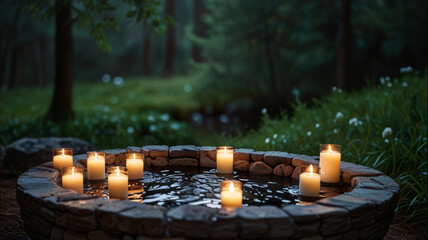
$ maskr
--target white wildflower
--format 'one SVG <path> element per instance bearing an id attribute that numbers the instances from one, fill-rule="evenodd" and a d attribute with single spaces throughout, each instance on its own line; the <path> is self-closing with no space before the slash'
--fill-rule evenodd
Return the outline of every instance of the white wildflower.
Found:
<path id="1" fill-rule="evenodd" d="M 350 124 L 348 125 L 352 125 L 357 126 L 362 125 L 362 121 L 361 121 L 356 118 L 351 118 L 348 123 Z"/>
<path id="2" fill-rule="evenodd" d="M 383 86 L 385 83 L 385 81 L 384 77 L 380 77 L 380 82 Z"/>
<path id="3" fill-rule="evenodd" d="M 273 139 L 276 139 L 277 138 L 277 134 L 274 134 L 273 137 Z"/>
<path id="4" fill-rule="evenodd" d="M 272 145 L 275 145 L 276 142 L 274 141 L 272 141 Z"/>
<path id="5" fill-rule="evenodd" d="M 153 115 L 149 115 L 147 118 L 149 122 L 155 122 L 156 120 L 156 119 Z"/>
<path id="6" fill-rule="evenodd" d="M 338 131 L 337 129 L 334 129 L 333 132 L 334 133 L 336 134 Z"/>
<path id="7" fill-rule="evenodd" d="M 164 121 L 168 121 L 170 119 L 170 115 L 167 113 L 165 113 L 161 115 L 160 118 L 160 119 Z"/>
<path id="8" fill-rule="evenodd" d="M 307 134 L 307 136 L 311 136 L 312 132 L 310 131 L 308 131 Z"/>
<path id="9" fill-rule="evenodd" d="M 261 112 L 262 114 L 266 114 L 267 113 L 267 109 L 266 108 L 262 108 Z"/>
<path id="10" fill-rule="evenodd" d="M 385 81 L 388 82 L 390 81 L 390 77 L 388 75 L 386 78 L 385 76 Z"/>
<path id="11" fill-rule="evenodd" d="M 337 87 L 335 86 L 333 86 L 332 89 L 332 91 L 337 91 Z"/>
<path id="12" fill-rule="evenodd" d="M 157 130 L 157 126 L 155 124 L 151 124 L 149 127 L 149 131 L 152 132 L 158 131 Z"/>
<path id="13" fill-rule="evenodd" d="M 387 85 L 388 87 L 392 87 L 392 83 L 390 82 L 388 82 Z"/>
<path id="14" fill-rule="evenodd" d="M 404 67 L 400 68 L 400 73 L 409 73 L 413 71 L 413 68 L 410 66 L 406 66 L 408 67 Z"/>
<path id="15" fill-rule="evenodd" d="M 134 128 L 131 126 L 130 126 L 127 128 L 127 132 L 130 134 L 132 134 L 134 132 Z"/>
<path id="16" fill-rule="evenodd" d="M 408 83 L 407 82 L 403 82 L 402 85 L 404 87 L 408 87 Z"/>
<path id="17" fill-rule="evenodd" d="M 265 141 L 266 144 L 270 142 L 270 138 L 266 138 Z"/>
<path id="18" fill-rule="evenodd" d="M 391 128 L 390 127 L 386 127 L 383 131 L 382 136 L 384 138 L 387 136 L 392 134 L 393 132 Z"/>
<path id="19" fill-rule="evenodd" d="M 338 93 L 342 93 L 342 89 L 338 89 Z"/>
<path id="20" fill-rule="evenodd" d="M 336 115 L 336 119 L 339 119 L 344 117 L 343 113 L 339 112 L 337 112 Z"/>
<path id="21" fill-rule="evenodd" d="M 283 139 L 282 141 L 284 144 L 287 143 L 287 139 Z"/>
<path id="22" fill-rule="evenodd" d="M 319 128 L 320 126 L 319 122 L 318 124 L 317 122 L 315 125 L 315 128 Z"/>

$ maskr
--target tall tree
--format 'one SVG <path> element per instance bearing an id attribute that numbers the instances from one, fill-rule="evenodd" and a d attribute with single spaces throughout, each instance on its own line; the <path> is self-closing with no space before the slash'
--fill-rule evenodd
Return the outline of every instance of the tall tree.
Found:
<path id="1" fill-rule="evenodd" d="M 78 26 L 87 29 L 96 41 L 97 45 L 107 52 L 111 51 L 111 47 L 107 42 L 107 38 L 104 31 L 107 28 L 120 29 L 114 13 L 117 7 L 104 0 L 76 0 L 77 4 L 73 5 L 71 0 L 54 0 L 48 1 L 44 0 L 28 1 L 26 7 L 35 15 L 40 15 L 41 19 L 56 17 L 55 40 L 56 51 L 55 53 L 56 67 L 54 91 L 50 109 L 47 115 L 48 118 L 57 121 L 69 119 L 73 115 L 72 106 L 73 57 L 72 26 L 76 21 Z M 158 16 L 158 7 L 160 4 L 160 0 L 121 0 L 125 3 L 129 5 L 130 9 L 125 16 L 134 18 L 138 21 L 147 21 L 155 29 L 160 33 L 163 21 Z M 72 10 L 76 13 L 74 18 L 72 18 Z M 164 22 L 171 22 L 169 20 Z"/>
<path id="2" fill-rule="evenodd" d="M 348 90 L 352 85 L 350 77 L 351 59 L 351 20 L 350 22 L 351 16 L 351 4 L 350 0 L 340 0 L 340 13 L 339 34 L 338 39 L 337 76 L 337 83 L 339 87 L 343 89 Z"/>
<path id="3" fill-rule="evenodd" d="M 150 26 L 145 23 L 143 23 L 143 50 L 143 75 L 146 76 L 151 76 L 152 74 L 152 49 L 151 40 L 152 30 Z"/>
<path id="4" fill-rule="evenodd" d="M 202 15 L 204 11 L 203 2 L 202 0 L 194 0 L 194 25 L 193 34 L 198 37 L 204 37 L 204 27 L 201 15 Z M 192 50 L 192 57 L 195 62 L 201 62 L 202 60 L 201 49 L 195 41 L 193 41 Z"/>
<path id="5" fill-rule="evenodd" d="M 55 0 L 55 7 L 58 11 L 55 23 L 55 54 L 56 64 L 55 68 L 54 91 L 48 115 L 49 118 L 56 121 L 70 118 L 73 114 L 72 107 L 73 64 L 73 49 L 72 28 L 71 5 L 71 1 Z"/>
<path id="6" fill-rule="evenodd" d="M 170 76 L 172 75 L 174 71 L 175 49 L 175 28 L 172 24 L 167 26 L 166 35 L 166 42 L 165 49 L 164 62 L 164 66 L 163 75 L 166 76 Z M 175 14 L 175 0 L 166 0 L 165 3 L 165 11 L 166 15 L 171 17 L 174 18 Z"/>

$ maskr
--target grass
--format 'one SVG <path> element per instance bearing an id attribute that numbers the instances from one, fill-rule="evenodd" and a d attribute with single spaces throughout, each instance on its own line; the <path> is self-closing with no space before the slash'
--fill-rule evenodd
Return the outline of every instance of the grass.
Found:
<path id="1" fill-rule="evenodd" d="M 44 88 L 20 88 L 2 92 L 0 99 L 0 119 L 1 123 L 0 134 L 0 144 L 5 145 L 23 137 L 54 136 L 69 136 L 82 138 L 92 143 L 99 148 L 117 148 L 131 145 L 154 144 L 176 144 L 193 142 L 188 125 L 178 120 L 201 108 L 198 102 L 193 95 L 192 89 L 197 82 L 194 78 L 181 77 L 164 79 L 160 78 L 154 79 L 130 79 L 121 84 L 115 84 L 111 81 L 107 83 L 87 83 L 81 82 L 75 83 L 73 90 L 73 106 L 75 113 L 74 120 L 61 123 L 56 123 L 45 121 L 44 117 L 49 107 L 53 90 L 52 86 Z"/>
<path id="2" fill-rule="evenodd" d="M 342 146 L 342 160 L 368 166 L 380 170 L 397 181 L 401 187 L 401 193 L 398 208 L 399 213 L 407 215 L 409 221 L 415 223 L 425 223 L 427 210 L 427 76 L 406 75 L 399 79 L 383 78 L 384 84 L 366 86 L 364 91 L 346 94 L 337 89 L 321 100 L 316 100 L 311 108 L 299 102 L 295 106 L 295 110 L 290 118 L 286 113 L 279 117 L 269 117 L 268 113 L 264 114 L 263 122 L 260 128 L 245 134 L 242 133 L 235 137 L 227 137 L 221 136 L 210 141 L 214 143 L 219 143 L 260 150 L 277 150 L 314 155 L 319 155 L 319 143 L 334 143 Z M 393 132 L 389 132 L 387 128 L 391 128 Z"/>

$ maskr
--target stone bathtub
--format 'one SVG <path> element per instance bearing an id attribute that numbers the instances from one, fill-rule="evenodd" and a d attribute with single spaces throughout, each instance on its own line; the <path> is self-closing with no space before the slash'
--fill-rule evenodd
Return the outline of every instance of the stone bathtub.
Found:
<path id="1" fill-rule="evenodd" d="M 190 238 L 241 239 L 258 238 L 300 239 L 382 239 L 387 233 L 398 200 L 399 186 L 391 178 L 374 169 L 342 161 L 341 166 L 341 184 L 351 187 L 352 191 L 333 197 L 320 200 L 308 205 L 288 205 L 282 208 L 274 206 L 250 206 L 237 209 L 232 212 L 225 212 L 221 209 L 200 206 L 184 205 L 170 209 L 159 206 L 138 203 L 127 200 L 112 200 L 78 193 L 61 187 L 60 182 L 60 173 L 52 167 L 52 161 L 30 169 L 19 177 L 17 185 L 17 201 L 21 208 L 21 215 L 26 231 L 32 239 L 135 239 L 158 238 Z M 142 152 L 145 156 L 145 165 L 157 167 L 184 167 L 193 168 L 202 167 L 215 168 L 216 147 L 178 146 L 152 145 L 122 149 L 106 150 L 106 165 L 124 165 L 126 152 Z M 234 155 L 234 170 L 267 175 L 271 174 L 298 179 L 301 167 L 305 167 L 310 164 L 319 165 L 318 157 L 273 151 L 262 152 L 249 149 L 236 149 Z M 86 165 L 86 155 L 75 155 L 74 159 L 75 165 Z"/>

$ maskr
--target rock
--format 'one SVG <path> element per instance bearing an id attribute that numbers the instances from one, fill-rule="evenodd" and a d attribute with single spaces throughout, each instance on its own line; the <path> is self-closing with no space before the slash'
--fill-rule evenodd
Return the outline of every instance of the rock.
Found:
<path id="1" fill-rule="evenodd" d="M 241 221 L 241 231 L 240 236 L 243 238 L 263 238 L 267 236 L 274 238 L 285 238 L 292 235 L 294 232 L 294 225 L 289 215 L 282 210 L 276 207 L 270 206 L 248 206 L 250 207 L 240 208 L 236 210 L 237 214 Z"/>
<path id="2" fill-rule="evenodd" d="M 279 176 L 287 176 L 287 177 L 292 175 L 294 170 L 294 167 L 290 165 L 282 164 L 280 164 L 276 166 L 273 171 L 273 174 Z"/>
<path id="3" fill-rule="evenodd" d="M 356 165 L 351 167 L 345 167 L 347 168 L 343 170 L 343 176 L 342 174 L 343 181 L 347 184 L 349 184 L 353 177 L 362 176 L 369 176 L 367 177 L 383 175 L 383 173 L 379 171 L 365 166 L 360 165 Z"/>
<path id="4" fill-rule="evenodd" d="M 97 230 L 98 231 L 89 231 L 88 234 L 88 239 L 91 240 L 97 240 L 101 239 L 106 240 L 121 240 L 122 238 L 120 236 L 111 234 L 101 231 Z"/>
<path id="5" fill-rule="evenodd" d="M 198 162 L 197 159 L 191 158 L 173 158 L 169 160 L 169 166 L 180 166 L 187 167 L 191 166 L 196 167 L 198 166 Z"/>
<path id="6" fill-rule="evenodd" d="M 122 165 L 126 164 L 125 156 L 126 150 L 124 149 L 113 149 L 109 150 L 104 150 L 100 151 L 105 153 L 105 164 L 107 165 L 114 164 L 118 165 Z"/>
<path id="7" fill-rule="evenodd" d="M 141 147 L 132 146 L 128 146 L 126 150 L 126 153 L 141 153 Z"/>
<path id="8" fill-rule="evenodd" d="M 67 138 L 48 137 L 44 138 L 24 138 L 16 141 L 6 146 L 4 152 L 3 164 L 14 168 L 23 171 L 30 167 L 35 166 L 48 161 L 52 161 L 53 155 L 53 149 L 62 147 L 67 148 L 73 148 L 73 155 L 83 154 L 89 151 L 94 151 L 95 147 L 91 144 L 83 140 L 75 138 Z"/>
<path id="9" fill-rule="evenodd" d="M 234 159 L 233 165 L 234 169 L 240 171 L 248 172 L 249 168 L 249 161 L 243 160 L 237 160 L 235 161 Z"/>
<path id="10" fill-rule="evenodd" d="M 87 165 L 87 158 L 86 154 L 80 154 L 78 155 L 74 155 L 73 157 L 73 161 L 76 162 L 77 162 L 82 165 L 86 167 Z"/>
<path id="11" fill-rule="evenodd" d="M 265 153 L 263 161 L 267 163 L 269 166 L 274 167 L 279 164 L 282 163 L 289 165 L 291 164 L 291 156 L 289 153 L 285 152 L 271 151 L 269 151 Z"/>
<path id="12" fill-rule="evenodd" d="M 251 159 L 253 161 L 262 161 L 264 156 L 265 152 L 261 151 L 253 151 L 255 152 L 251 152 L 250 160 Z"/>
<path id="13" fill-rule="evenodd" d="M 167 211 L 164 207 L 158 206 L 143 205 L 138 207 L 122 212 L 117 215 L 116 223 L 119 230 L 126 233 L 134 235 L 141 235 L 143 234 L 150 237 L 161 237 L 165 235 L 166 227 L 166 223 L 165 214 Z"/>
<path id="14" fill-rule="evenodd" d="M 249 170 L 250 173 L 265 175 L 268 175 L 272 173 L 272 168 L 265 163 L 261 161 L 259 161 L 254 163 L 253 163 L 250 169 Z"/>
<path id="15" fill-rule="evenodd" d="M 234 161 L 245 160 L 245 161 L 249 161 L 250 159 L 250 154 L 255 151 L 251 149 L 236 149 L 234 152 Z"/>
<path id="16" fill-rule="evenodd" d="M 65 231 L 66 230 L 62 228 L 54 225 L 51 230 L 50 237 L 50 239 L 55 240 L 61 240 L 63 239 L 63 235 Z"/>
<path id="17" fill-rule="evenodd" d="M 301 172 L 301 168 L 300 167 L 296 167 L 293 172 L 292 176 L 290 176 L 294 179 L 299 180 Z"/>
<path id="18" fill-rule="evenodd" d="M 215 168 L 216 166 L 216 147 L 201 147 L 199 151 L 200 155 L 200 166 L 202 167 L 206 167 Z"/>
<path id="19" fill-rule="evenodd" d="M 163 167 L 168 166 L 168 162 L 167 158 L 158 156 L 154 159 L 152 158 L 148 158 L 148 160 L 152 166 L 159 167 Z"/>
<path id="20" fill-rule="evenodd" d="M 182 158 L 186 157 L 193 158 L 199 158 L 199 148 L 198 148 L 193 145 L 181 145 L 177 146 L 171 146 L 169 149 L 169 157 L 172 158 Z"/>
<path id="21" fill-rule="evenodd" d="M 158 157 L 163 157 L 167 158 L 169 154 L 169 147 L 166 145 L 146 145 L 148 146 L 143 146 L 141 149 L 142 152 L 145 157 L 149 157 L 149 155 L 152 159 Z"/>
<path id="22" fill-rule="evenodd" d="M 211 220 L 213 221 L 211 225 L 211 238 L 214 239 L 237 239 L 239 234 L 239 224 L 237 216 L 236 211 L 224 212 L 223 213 L 221 209 L 218 213 L 213 216 Z"/>
<path id="23" fill-rule="evenodd" d="M 115 226 L 114 219 L 120 212 L 135 208 L 142 204 L 133 202 L 127 200 L 122 201 L 120 200 L 111 199 L 108 203 L 98 208 L 97 207 L 96 216 L 97 220 L 99 223 L 102 230 L 111 233 L 119 233 L 119 232 Z"/>
<path id="24" fill-rule="evenodd" d="M 308 166 L 312 164 L 314 166 L 319 166 L 319 161 L 315 160 L 315 158 L 311 156 L 303 155 L 295 155 L 292 159 L 292 165 L 295 167 L 304 167 Z"/>
<path id="25" fill-rule="evenodd" d="M 168 223 L 170 228 L 169 229 L 172 236 L 177 236 L 191 238 L 210 238 L 210 233 L 211 223 L 212 217 L 216 214 L 218 210 L 216 209 L 203 206 L 199 206 L 183 205 L 168 211 L 167 214 Z"/>

